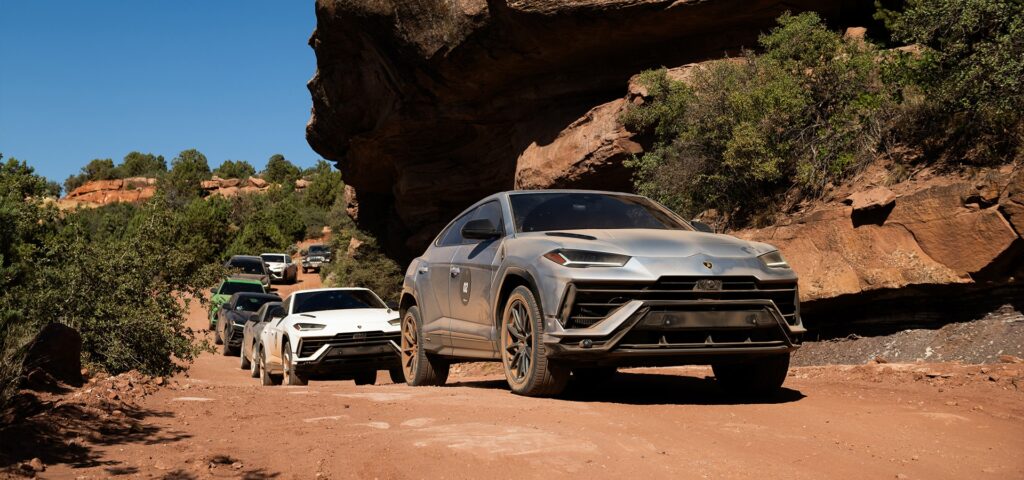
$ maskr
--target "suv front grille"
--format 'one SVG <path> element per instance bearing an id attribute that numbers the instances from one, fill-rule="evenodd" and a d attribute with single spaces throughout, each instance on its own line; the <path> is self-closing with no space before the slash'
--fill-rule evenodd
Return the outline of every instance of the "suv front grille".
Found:
<path id="1" fill-rule="evenodd" d="M 369 331 L 367 332 L 360 332 L 344 333 L 338 334 L 332 337 L 317 337 L 305 338 L 301 340 L 298 347 L 299 357 L 307 357 L 317 352 L 323 345 L 327 344 L 336 347 L 375 345 L 385 343 L 390 340 L 397 342 L 401 339 L 399 332 L 387 333 L 380 331 Z"/>
<path id="2" fill-rule="evenodd" d="M 582 282 L 571 284 L 561 315 L 565 328 L 583 328 L 591 326 L 608 316 L 611 311 L 632 300 L 772 300 L 789 324 L 795 324 L 797 305 L 797 282 L 767 283 L 758 282 L 752 277 L 696 277 L 666 276 L 655 282 Z M 705 281 L 721 281 L 721 290 L 705 290 L 695 289 L 699 283 Z"/>

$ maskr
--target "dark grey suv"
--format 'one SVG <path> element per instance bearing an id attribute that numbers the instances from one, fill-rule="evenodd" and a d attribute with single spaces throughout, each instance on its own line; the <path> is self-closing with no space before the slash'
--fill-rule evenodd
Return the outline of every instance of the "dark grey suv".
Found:
<path id="1" fill-rule="evenodd" d="M 556 395 L 564 389 L 571 375 L 583 380 L 606 378 L 618 367 L 711 364 L 722 387 L 736 393 L 770 393 L 778 389 L 786 377 L 790 352 L 798 347 L 803 329 L 799 313 L 796 275 L 775 247 L 708 232 L 706 226 L 686 221 L 650 199 L 632 194 L 589 191 L 552 190 L 502 192 L 481 200 L 453 220 L 406 272 L 400 306 L 402 317 L 402 361 L 407 382 L 412 385 L 444 384 L 450 363 L 462 361 L 502 360 L 508 384 L 515 393 L 530 395 Z"/>

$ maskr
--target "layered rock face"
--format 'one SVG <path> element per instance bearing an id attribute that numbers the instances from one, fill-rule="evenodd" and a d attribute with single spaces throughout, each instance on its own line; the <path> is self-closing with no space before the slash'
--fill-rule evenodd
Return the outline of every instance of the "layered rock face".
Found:
<path id="1" fill-rule="evenodd" d="M 90 181 L 70 192 L 57 203 L 61 208 L 92 207 L 122 202 L 127 202 L 131 203 L 143 201 L 152 197 L 156 190 L 156 179 L 140 177 L 97 181 Z"/>
<path id="2" fill-rule="evenodd" d="M 816 10 L 836 25 L 856 23 L 870 15 L 870 0 L 793 1 L 663 0 L 381 0 L 367 3 L 353 0 L 317 0 L 317 28 L 309 42 L 317 54 L 318 71 L 309 84 L 314 110 L 306 131 L 310 145 L 325 158 L 337 161 L 348 185 L 354 186 L 353 211 L 358 196 L 359 222 L 378 232 L 390 254 L 403 259 L 418 254 L 441 227 L 463 208 L 492 192 L 514 188 L 558 187 L 628 189 L 630 176 L 621 168 L 621 160 L 640 148 L 617 123 L 624 86 L 631 76 L 644 69 L 708 59 L 756 45 L 757 34 L 770 28 L 782 11 Z"/>
<path id="3" fill-rule="evenodd" d="M 91 208 L 120 202 L 135 203 L 147 200 L 155 195 L 157 179 L 141 177 L 94 181 L 87 182 L 69 193 L 57 202 L 60 208 L 69 209 L 81 207 Z M 214 196 L 234 197 L 243 194 L 262 193 L 273 185 L 258 177 L 250 177 L 246 179 L 224 179 L 214 176 L 211 180 L 203 181 L 201 186 L 207 195 Z M 295 189 L 301 191 L 311 183 L 303 178 L 295 181 Z"/>
<path id="4" fill-rule="evenodd" d="M 977 283 L 1006 280 L 1022 273 L 1024 222 L 1018 214 L 1016 197 L 1024 185 L 1024 172 L 1014 172 L 1010 166 L 999 170 L 988 171 L 972 179 L 939 176 L 911 181 L 888 188 L 878 187 L 857 192 L 845 201 L 827 203 L 795 216 L 785 223 L 768 228 L 736 232 L 739 237 L 771 243 L 779 247 L 800 277 L 801 299 L 807 301 L 830 299 L 855 294 L 914 286 Z"/>

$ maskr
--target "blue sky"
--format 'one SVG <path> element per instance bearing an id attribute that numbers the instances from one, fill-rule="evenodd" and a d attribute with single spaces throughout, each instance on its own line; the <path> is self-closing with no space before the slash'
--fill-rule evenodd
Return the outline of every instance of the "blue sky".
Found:
<path id="1" fill-rule="evenodd" d="M 0 152 L 26 161 L 47 178 L 61 182 L 94 158 L 112 158 L 117 162 L 132 149 L 164 155 L 168 163 L 181 150 L 195 147 L 206 155 L 212 169 L 226 159 L 247 160 L 260 170 L 272 154 L 281 153 L 297 165 L 310 166 L 320 157 L 307 145 L 303 134 L 312 104 L 305 84 L 315 71 L 315 56 L 306 43 L 315 25 L 313 0 L 151 0 L 139 1 L 117 0 L 88 1 L 76 0 L 0 0 Z"/>

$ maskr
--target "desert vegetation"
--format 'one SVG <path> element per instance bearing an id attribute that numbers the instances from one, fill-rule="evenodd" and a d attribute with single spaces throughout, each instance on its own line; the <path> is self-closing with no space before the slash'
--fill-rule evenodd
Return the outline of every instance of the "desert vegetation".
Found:
<path id="1" fill-rule="evenodd" d="M 1024 101 L 1024 4 L 1018 1 L 944 0 L 935 2 L 911 0 L 896 10 L 880 9 L 878 16 L 887 27 L 880 41 L 855 35 L 845 36 L 828 29 L 815 13 L 781 16 L 776 28 L 760 37 L 759 49 L 734 58 L 700 64 L 685 81 L 672 79 L 664 69 L 644 72 L 639 79 L 649 92 L 649 101 L 628 111 L 623 119 L 629 128 L 651 134 L 654 147 L 629 163 L 635 169 L 634 188 L 689 216 L 713 211 L 724 225 L 734 227 L 769 224 L 776 213 L 788 211 L 805 198 L 815 198 L 871 161 L 885 157 L 897 171 L 921 164 L 940 164 L 951 169 L 1011 162 L 1019 156 L 1024 137 L 1021 114 Z M 885 48 L 894 45 L 913 45 L 908 48 Z"/>
<path id="2" fill-rule="evenodd" d="M 151 375 L 166 375 L 182 369 L 208 346 L 184 324 L 189 302 L 200 301 L 201 293 L 224 274 L 220 265 L 232 254 L 256 254 L 266 251 L 293 251 L 296 241 L 321 236 L 324 225 L 335 227 L 339 244 L 357 236 L 367 242 L 358 255 L 376 259 L 365 263 L 344 255 L 331 278 L 338 283 L 353 282 L 376 286 L 395 282 L 398 267 L 375 249 L 372 237 L 358 231 L 344 213 L 342 175 L 325 161 L 303 171 L 281 156 L 272 156 L 266 171 L 283 182 L 260 194 L 244 194 L 229 198 L 218 196 L 203 197 L 197 182 L 212 176 L 204 154 L 190 149 L 175 156 L 166 172 L 161 157 L 133 152 L 119 166 L 93 160 L 71 183 L 122 176 L 157 175 L 157 195 L 142 204 L 116 203 L 100 207 L 61 211 L 48 198 L 55 190 L 25 162 L 9 158 L 0 165 L 0 221 L 9 226 L 0 233 L 0 325 L 0 404 L 16 389 L 26 345 L 43 325 L 56 321 L 77 329 L 83 337 L 83 363 L 93 369 L 115 374 L 133 369 Z M 255 174 L 248 163 L 228 161 L 217 170 Z M 298 178 L 309 180 L 309 188 L 296 191 L 293 181 Z M 111 166 L 113 171 L 92 168 L 100 164 Z M 135 166 L 141 161 L 153 168 L 146 170 Z"/>

